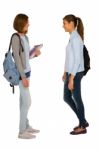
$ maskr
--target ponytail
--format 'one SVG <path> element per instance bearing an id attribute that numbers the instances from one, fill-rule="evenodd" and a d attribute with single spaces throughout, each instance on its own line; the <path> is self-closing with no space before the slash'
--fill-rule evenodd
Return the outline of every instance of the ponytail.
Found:
<path id="1" fill-rule="evenodd" d="M 84 27 L 82 21 L 79 17 L 75 17 L 77 18 L 77 30 L 82 39 L 83 41 L 84 39 Z"/>

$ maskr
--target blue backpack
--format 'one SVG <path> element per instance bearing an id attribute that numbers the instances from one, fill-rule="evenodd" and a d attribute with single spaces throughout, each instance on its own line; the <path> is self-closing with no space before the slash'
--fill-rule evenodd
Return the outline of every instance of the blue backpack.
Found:
<path id="1" fill-rule="evenodd" d="M 22 46 L 20 36 L 16 33 L 14 33 L 11 37 L 8 51 L 5 55 L 5 58 L 3 63 L 4 75 L 3 75 L 10 84 L 10 85 L 13 89 L 13 94 L 14 92 L 14 86 L 19 85 L 20 77 L 20 75 L 16 65 L 13 58 L 13 53 L 11 53 L 12 39 L 14 35 L 17 35 L 18 36 L 20 41 L 20 45 Z M 22 49 L 23 51 L 23 46 Z"/>

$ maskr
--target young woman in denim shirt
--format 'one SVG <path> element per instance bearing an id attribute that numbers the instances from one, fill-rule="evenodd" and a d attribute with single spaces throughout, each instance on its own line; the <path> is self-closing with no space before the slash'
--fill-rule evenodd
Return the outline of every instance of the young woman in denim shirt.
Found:
<path id="1" fill-rule="evenodd" d="M 81 134 L 83 134 L 87 133 L 87 129 L 86 129 L 89 125 L 85 117 L 85 113 L 84 106 L 81 95 L 81 81 L 83 77 L 84 65 L 83 49 L 84 35 L 84 29 L 82 21 L 79 17 L 73 16 L 75 15 L 69 14 L 71 15 L 66 15 L 63 19 L 63 27 L 66 32 L 69 32 L 70 36 L 70 38 L 68 44 L 66 48 L 66 52 L 65 65 L 64 71 L 63 78 L 62 78 L 64 82 L 64 100 L 71 108 L 74 112 L 78 118 L 79 122 L 79 125 L 73 129 L 73 131 L 69 133 L 73 135 Z"/>

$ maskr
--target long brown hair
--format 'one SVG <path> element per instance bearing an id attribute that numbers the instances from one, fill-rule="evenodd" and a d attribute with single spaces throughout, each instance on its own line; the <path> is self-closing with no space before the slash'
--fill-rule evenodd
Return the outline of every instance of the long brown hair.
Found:
<path id="1" fill-rule="evenodd" d="M 71 14 L 69 15 L 67 15 L 62 19 L 68 21 L 70 23 L 71 22 L 75 23 L 74 24 L 75 29 L 77 26 L 77 30 L 83 41 L 84 39 L 84 28 L 83 23 L 81 19 L 81 18 L 75 16 Z"/>

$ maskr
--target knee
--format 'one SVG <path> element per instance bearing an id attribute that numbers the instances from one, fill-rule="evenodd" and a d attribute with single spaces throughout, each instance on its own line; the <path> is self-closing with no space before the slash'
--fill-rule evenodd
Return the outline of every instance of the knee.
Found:
<path id="1" fill-rule="evenodd" d="M 23 104 L 24 108 L 29 109 L 30 105 L 31 107 L 31 102 L 27 101 L 25 102 L 23 102 Z"/>

